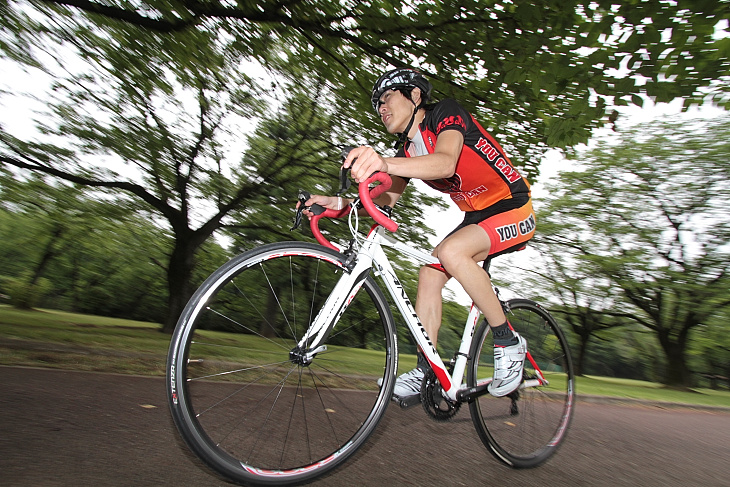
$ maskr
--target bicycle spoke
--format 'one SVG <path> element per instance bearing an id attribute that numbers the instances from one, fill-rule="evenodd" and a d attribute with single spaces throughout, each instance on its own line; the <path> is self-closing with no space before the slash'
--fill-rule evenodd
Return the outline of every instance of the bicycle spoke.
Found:
<path id="1" fill-rule="evenodd" d="M 289 362 L 287 361 L 280 362 L 272 363 L 262 365 L 246 367 L 230 370 L 225 371 L 207 375 L 190 378 L 189 377 L 188 382 L 203 380 L 217 377 L 221 377 L 227 375 L 237 373 L 269 367 L 275 365 L 282 365 Z"/>

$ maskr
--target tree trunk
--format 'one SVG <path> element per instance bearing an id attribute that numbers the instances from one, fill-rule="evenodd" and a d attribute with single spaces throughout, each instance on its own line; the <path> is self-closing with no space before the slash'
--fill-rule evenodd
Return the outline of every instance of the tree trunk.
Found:
<path id="1" fill-rule="evenodd" d="M 691 375 L 687 366 L 686 357 L 686 353 L 687 342 L 686 338 L 687 334 L 680 334 L 680 337 L 672 339 L 668 332 L 659 334 L 660 345 L 664 351 L 667 358 L 667 368 L 664 379 L 664 384 L 671 387 L 679 387 L 684 388 L 692 386 L 691 379 Z"/>
<path id="2" fill-rule="evenodd" d="M 57 254 L 56 245 L 65 231 L 62 226 L 56 226 L 52 232 L 50 238 L 45 247 L 39 261 L 35 266 L 28 278 L 28 282 L 19 284 L 23 291 L 13 293 L 12 304 L 19 309 L 29 310 L 38 304 L 42 295 L 42 291 L 37 285 L 48 265 Z"/>
<path id="3" fill-rule="evenodd" d="M 51 233 L 50 239 L 47 243 L 39 261 L 36 265 L 30 280 L 30 286 L 35 285 L 43 274 L 47 266 L 58 253 L 56 249 L 56 245 L 63 235 L 65 230 L 64 226 L 56 226 Z"/>
<path id="4" fill-rule="evenodd" d="M 576 360 L 574 364 L 575 368 L 575 376 L 583 376 L 584 372 L 585 362 L 586 355 L 591 334 L 589 333 L 585 335 L 579 335 L 580 340 L 578 354 Z"/>
<path id="5" fill-rule="evenodd" d="M 191 284 L 191 280 L 194 264 L 194 259 L 195 247 L 189 242 L 178 236 L 175 242 L 175 246 L 171 255 L 167 271 L 169 296 L 168 297 L 168 308 L 167 317 L 163 325 L 162 331 L 169 334 L 173 332 L 178 319 L 193 293 Z"/>

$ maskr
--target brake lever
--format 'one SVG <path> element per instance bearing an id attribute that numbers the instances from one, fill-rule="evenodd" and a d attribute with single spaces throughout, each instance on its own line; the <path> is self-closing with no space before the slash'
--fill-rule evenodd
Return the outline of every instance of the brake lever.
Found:
<path id="1" fill-rule="evenodd" d="M 341 167 L 339 176 L 340 186 L 339 190 L 336 193 L 337 197 L 343 194 L 350 188 L 352 184 L 349 175 L 350 168 Z"/>
<path id="2" fill-rule="evenodd" d="M 317 215 L 324 213 L 327 210 L 323 206 L 316 204 L 309 206 L 305 206 L 305 202 L 311 198 L 311 194 L 308 192 L 300 189 L 298 196 L 299 207 L 296 210 L 296 214 L 294 220 L 294 224 L 290 231 L 297 229 L 301 224 L 302 218 L 302 214 L 304 210 L 308 210 Z"/>
<path id="3" fill-rule="evenodd" d="M 299 205 L 296 209 L 296 212 L 294 220 L 294 224 L 290 231 L 296 230 L 301 224 L 302 217 L 302 213 L 305 208 L 305 202 L 310 198 L 310 193 L 300 189 L 298 196 L 298 201 Z"/>
<path id="4" fill-rule="evenodd" d="M 351 187 L 352 183 L 348 174 L 351 168 L 345 168 L 341 166 L 339 175 L 340 189 L 336 193 L 337 196 L 339 196 L 347 191 Z M 349 146 L 345 146 L 341 153 L 341 164 L 343 163 L 347 156 L 355 147 Z"/>
<path id="5" fill-rule="evenodd" d="M 294 224 L 290 231 L 293 231 L 301 226 L 302 214 L 304 210 L 308 210 L 317 215 L 324 213 L 327 209 L 317 204 L 312 205 L 309 207 L 305 206 L 305 202 L 311 198 L 311 193 L 300 189 L 298 196 L 299 207 L 296 210 L 296 214 L 294 220 Z M 345 168 L 341 166 L 339 176 L 340 188 L 335 194 L 339 196 L 347 191 L 351 187 L 352 183 L 349 177 L 350 168 Z M 341 165 L 345 159 L 354 148 L 351 146 L 346 146 L 342 149 L 341 156 Z"/>

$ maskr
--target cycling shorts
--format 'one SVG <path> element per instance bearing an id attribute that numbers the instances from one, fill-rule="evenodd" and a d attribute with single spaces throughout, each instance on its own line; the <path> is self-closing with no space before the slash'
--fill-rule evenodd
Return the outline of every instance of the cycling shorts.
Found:
<path id="1" fill-rule="evenodd" d="M 503 206 L 498 204 L 481 211 L 467 212 L 462 223 L 448 235 L 450 235 L 462 228 L 472 224 L 478 225 L 487 232 L 491 243 L 489 255 L 494 256 L 522 248 L 534 235 L 536 224 L 536 220 L 530 197 L 527 197 L 525 203 L 515 208 L 508 208 L 517 202 L 513 201 Z"/>

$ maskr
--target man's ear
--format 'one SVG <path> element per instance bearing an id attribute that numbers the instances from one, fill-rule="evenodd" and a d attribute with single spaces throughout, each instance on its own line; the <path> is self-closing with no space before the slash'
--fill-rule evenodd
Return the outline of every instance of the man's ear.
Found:
<path id="1" fill-rule="evenodd" d="M 422 100 L 422 93 L 419 87 L 414 87 L 411 92 L 411 99 L 416 106 L 420 105 L 420 104 Z"/>

